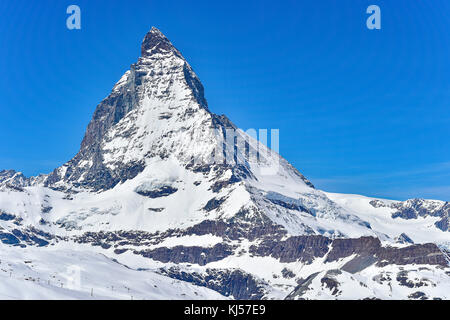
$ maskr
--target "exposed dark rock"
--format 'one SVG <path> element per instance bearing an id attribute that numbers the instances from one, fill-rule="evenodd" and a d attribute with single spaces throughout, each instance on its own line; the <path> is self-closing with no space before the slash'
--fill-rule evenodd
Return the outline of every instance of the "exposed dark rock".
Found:
<path id="1" fill-rule="evenodd" d="M 228 180 L 224 180 L 218 181 L 213 184 L 210 189 L 215 193 L 218 193 L 223 189 L 230 185 L 235 183 L 239 181 L 240 180 L 233 176 L 232 178 Z"/>
<path id="2" fill-rule="evenodd" d="M 436 222 L 435 221 L 435 226 L 441 230 L 444 231 L 450 231 L 450 213 L 447 211 L 445 215 L 442 218 L 442 219 Z"/>
<path id="3" fill-rule="evenodd" d="M 429 280 L 425 278 L 420 279 L 416 278 L 415 281 L 411 281 L 408 277 L 408 271 L 403 271 L 398 272 L 396 279 L 399 283 L 400 285 L 405 286 L 411 288 L 417 288 L 430 285 L 430 280 Z"/>
<path id="4" fill-rule="evenodd" d="M 213 127 L 216 128 L 235 129 L 237 129 L 235 125 L 231 122 L 227 116 L 223 114 L 222 115 L 218 115 L 214 114 L 213 118 L 212 116 Z"/>
<path id="5" fill-rule="evenodd" d="M 2 212 L 0 209 L 0 220 L 7 221 L 13 220 L 17 217 L 14 215 L 12 215 L 5 212 Z"/>
<path id="6" fill-rule="evenodd" d="M 377 264 L 379 266 L 384 266 L 390 264 L 404 265 L 409 264 L 420 264 L 439 265 L 445 267 L 449 266 L 445 258 L 445 257 L 436 245 L 431 243 L 427 243 L 425 244 L 417 244 L 402 248 L 386 247 L 381 248 L 377 254 L 379 261 Z"/>
<path id="7" fill-rule="evenodd" d="M 36 236 L 33 232 L 22 232 L 21 230 L 15 229 L 11 232 L 16 238 L 30 245 L 34 244 L 41 247 L 49 245 L 49 242 L 41 238 Z"/>
<path id="8" fill-rule="evenodd" d="M 377 266 L 384 266 L 390 264 L 404 265 L 413 263 L 418 264 L 426 264 L 447 266 L 446 258 L 435 244 L 424 244 L 412 245 L 404 248 L 382 247 L 379 239 L 371 237 L 362 237 L 357 239 L 335 239 L 333 242 L 332 249 L 326 258 L 326 262 L 336 261 L 336 260 L 347 257 L 354 254 L 364 257 L 372 256 L 377 258 Z"/>
<path id="9" fill-rule="evenodd" d="M 1 171 L 0 172 L 0 186 L 3 185 L 9 189 L 15 191 L 22 192 L 25 190 L 22 188 L 29 186 L 30 184 L 30 179 L 26 177 L 21 173 L 14 170 L 3 170 Z"/>
<path id="10" fill-rule="evenodd" d="M 283 277 L 289 279 L 294 278 L 295 276 L 294 272 L 293 271 L 286 268 L 284 268 L 281 272 Z"/>
<path id="11" fill-rule="evenodd" d="M 50 206 L 42 206 L 41 211 L 41 212 L 45 214 L 50 212 L 53 208 Z"/>
<path id="12" fill-rule="evenodd" d="M 430 202 L 426 200 L 420 199 L 413 199 L 402 202 L 391 204 L 391 207 L 398 210 L 392 214 L 393 219 L 399 217 L 406 219 L 415 219 L 420 216 L 441 216 L 444 212 L 449 210 L 450 208 L 445 208 L 446 206 L 442 208 L 438 209 L 437 204 L 436 204 L 430 209 Z"/>
<path id="13" fill-rule="evenodd" d="M 388 282 L 392 281 L 391 274 L 390 272 L 382 272 L 379 274 L 374 276 L 373 279 L 375 281 L 381 284 L 385 283 L 383 282 Z"/>
<path id="14" fill-rule="evenodd" d="M 396 279 L 399 283 L 400 285 L 405 286 L 410 288 L 414 288 L 415 286 L 414 282 L 410 280 L 409 280 L 407 271 L 400 271 L 397 275 Z"/>
<path id="15" fill-rule="evenodd" d="M 379 200 L 372 200 L 368 203 L 370 204 L 375 208 L 386 207 L 386 204 Z"/>
<path id="16" fill-rule="evenodd" d="M 178 189 L 170 186 L 165 186 L 152 190 L 146 190 L 138 189 L 134 191 L 140 195 L 151 198 L 165 197 L 170 195 L 178 191 Z"/>
<path id="17" fill-rule="evenodd" d="M 427 300 L 428 298 L 424 292 L 418 291 L 413 293 L 408 296 L 409 299 L 414 299 Z"/>
<path id="18" fill-rule="evenodd" d="M 262 224 L 255 220 L 255 223 L 247 222 L 236 218 L 228 222 L 217 220 L 206 220 L 181 232 L 181 234 L 186 235 L 192 234 L 199 235 L 211 234 L 217 236 L 232 240 L 248 239 L 250 241 L 254 241 L 255 239 L 262 238 L 281 239 L 287 232 L 280 226 L 266 221 Z"/>
<path id="19" fill-rule="evenodd" d="M 302 297 L 309 289 L 309 287 L 312 282 L 319 274 L 319 272 L 317 272 L 310 275 L 305 279 L 301 279 L 298 281 L 298 285 L 290 294 L 286 296 L 285 300 L 299 300 L 303 299 Z"/>
<path id="20" fill-rule="evenodd" d="M 254 245 L 250 247 L 250 253 L 259 256 L 271 256 L 281 261 L 279 262 L 293 262 L 298 261 L 310 263 L 317 257 L 323 257 L 328 251 L 329 246 L 333 240 L 319 235 L 315 235 L 313 236 L 303 236 L 291 237 L 283 241 L 266 240 L 261 242 L 258 246 Z"/>
<path id="21" fill-rule="evenodd" d="M 13 221 L 14 224 L 18 226 L 20 226 L 22 223 L 23 219 L 20 217 L 15 217 L 15 219 Z"/>
<path id="22" fill-rule="evenodd" d="M 227 297 L 232 297 L 238 300 L 259 300 L 263 298 L 265 294 L 265 289 L 266 283 L 241 270 L 231 270 L 207 269 L 205 273 L 188 273 L 176 268 L 172 268 L 168 269 L 161 269 L 162 273 L 172 278 L 192 283 L 196 285 L 206 287 L 216 291 Z"/>
<path id="23" fill-rule="evenodd" d="M 294 210 L 304 212 L 311 214 L 311 212 L 304 207 L 296 203 L 292 203 L 281 201 L 283 200 L 275 199 L 270 199 L 268 200 L 275 204 L 291 210 Z M 312 215 L 314 215 L 313 213 Z"/>
<path id="24" fill-rule="evenodd" d="M 222 203 L 227 199 L 225 198 L 218 199 L 214 198 L 210 200 L 209 200 L 205 206 L 204 206 L 203 210 L 209 212 L 216 209 L 220 207 Z"/>
<path id="25" fill-rule="evenodd" d="M 399 243 L 405 244 L 406 243 L 412 244 L 414 243 L 412 239 L 408 237 L 405 233 L 402 233 L 401 235 L 396 238 L 396 242 Z"/>
<path id="26" fill-rule="evenodd" d="M 6 233 L 0 232 L 0 241 L 5 244 L 12 245 L 16 245 L 20 243 L 20 240 L 12 234 L 10 233 Z"/>
<path id="27" fill-rule="evenodd" d="M 192 247 L 178 246 L 171 248 L 162 247 L 151 250 L 134 251 L 136 253 L 148 258 L 165 263 L 171 262 L 176 263 L 191 263 L 200 265 L 204 265 L 208 263 L 221 260 L 233 254 L 233 249 L 231 246 L 220 243 L 210 248 L 194 246 Z"/>
<path id="28" fill-rule="evenodd" d="M 183 231 L 178 231 L 185 235 L 189 235 L 189 234 L 202 236 L 201 235 L 211 234 L 217 236 L 223 237 L 228 235 L 230 226 L 226 222 L 219 220 L 205 220 L 200 223 L 188 228 Z"/>
<path id="29" fill-rule="evenodd" d="M 151 233 L 143 231 L 126 231 L 104 232 L 86 232 L 82 235 L 73 237 L 74 241 L 80 243 L 92 243 L 90 244 L 105 242 L 109 243 L 115 246 L 136 246 L 143 247 L 160 243 L 167 238 L 194 235 L 205 235 L 209 234 L 223 238 L 225 242 L 233 240 L 239 240 L 246 239 L 253 241 L 260 238 L 280 239 L 287 233 L 282 227 L 266 221 L 263 223 L 246 223 L 237 219 L 232 222 L 227 222 L 219 220 L 205 220 L 198 224 L 183 230 L 179 229 L 172 229 L 162 232 Z"/>
<path id="30" fill-rule="evenodd" d="M 187 84 L 190 89 L 192 90 L 194 97 L 199 104 L 206 109 L 208 109 L 208 106 L 207 101 L 204 96 L 204 88 L 198 77 L 193 74 L 192 70 L 186 62 L 183 67 L 184 76 Z"/>
<path id="31" fill-rule="evenodd" d="M 345 264 L 342 268 L 342 270 L 346 271 L 353 274 L 361 271 L 372 265 L 377 262 L 377 258 L 374 256 L 369 255 L 367 256 L 358 256 L 353 259 Z"/>
<path id="32" fill-rule="evenodd" d="M 23 230 L 14 229 L 10 232 L 0 232 L 0 241 L 5 244 L 14 245 L 24 247 L 27 245 L 36 245 L 41 247 L 49 245 L 51 240 L 55 240 L 58 238 L 54 236 L 41 230 L 37 229 L 33 227 L 29 227 Z"/>
<path id="33" fill-rule="evenodd" d="M 400 218 L 407 219 L 416 219 L 418 215 L 416 210 L 415 210 L 412 208 L 402 208 L 402 209 L 392 214 L 392 217 L 395 218 L 402 217 Z"/>
<path id="34" fill-rule="evenodd" d="M 335 278 L 335 276 L 340 274 L 343 273 L 339 270 L 330 270 L 326 272 L 326 273 L 322 279 L 321 278 L 321 283 L 331 291 L 332 291 L 332 295 L 337 296 L 340 292 L 338 288 L 339 288 L 340 284 Z"/>
<path id="35" fill-rule="evenodd" d="M 158 118 L 160 119 L 158 120 L 165 120 L 170 119 L 173 115 L 174 114 L 170 113 L 164 112 L 166 113 L 161 113 Z"/>
<path id="36" fill-rule="evenodd" d="M 6 186 L 6 187 L 14 191 L 23 192 L 25 191 L 25 189 L 19 186 L 9 183 L 8 183 L 4 185 Z"/>
<path id="37" fill-rule="evenodd" d="M 335 239 L 333 242 L 332 249 L 328 255 L 325 262 L 330 262 L 335 261 L 339 259 L 347 257 L 353 254 L 364 255 L 375 255 L 381 247 L 381 243 L 379 239 L 372 237 L 362 237 L 357 239 Z"/>
<path id="38" fill-rule="evenodd" d="M 319 235 L 290 237 L 282 240 L 286 233 L 285 229 L 273 224 L 246 224 L 241 221 L 231 222 L 206 220 L 198 224 L 183 230 L 174 229 L 161 233 L 149 233 L 141 231 L 94 232 L 87 232 L 81 236 L 74 237 L 74 241 L 82 243 L 90 243 L 98 246 L 106 243 L 120 249 L 121 246 L 130 246 L 143 247 L 157 244 L 170 237 L 176 237 L 192 235 L 205 235 L 209 234 L 224 238 L 223 242 L 211 248 L 191 247 L 158 248 L 153 250 L 135 250 L 135 253 L 163 262 L 181 262 L 203 264 L 213 261 L 217 261 L 233 254 L 233 250 L 226 242 L 247 239 L 251 241 L 261 239 L 260 244 L 249 247 L 249 253 L 256 256 L 270 256 L 280 260 L 280 262 L 292 262 L 299 261 L 310 264 L 314 259 L 326 256 L 326 262 L 331 262 L 356 254 L 357 256 L 343 266 L 343 270 L 352 273 L 358 272 L 373 264 L 380 266 L 391 264 L 404 265 L 414 263 L 447 266 L 447 261 L 438 247 L 433 244 L 414 245 L 402 248 L 382 247 L 380 242 L 377 238 L 369 237 L 363 237 L 356 239 L 337 239 L 333 240 Z"/>
<path id="39" fill-rule="evenodd" d="M 439 202 L 431 200 L 415 199 L 411 199 L 406 201 L 393 203 L 389 205 L 379 200 L 374 200 L 370 201 L 371 205 L 376 208 L 383 207 L 388 207 L 396 210 L 392 215 L 393 218 L 413 219 L 417 219 L 419 217 L 433 216 L 434 217 L 442 217 L 439 221 L 435 222 L 436 227 L 443 231 L 450 231 L 449 215 L 450 215 L 450 202 L 447 202 L 443 204 Z"/>
<path id="40" fill-rule="evenodd" d="M 16 175 L 18 173 L 14 170 L 1 170 L 0 173 L 0 183 L 4 182 L 10 179 Z"/>
<path id="41" fill-rule="evenodd" d="M 49 241 L 57 238 L 47 233 L 32 227 L 25 230 L 13 229 L 10 233 L 0 232 L 0 239 L 4 244 L 25 246 L 25 245 L 36 245 L 40 247 L 49 245 Z"/>

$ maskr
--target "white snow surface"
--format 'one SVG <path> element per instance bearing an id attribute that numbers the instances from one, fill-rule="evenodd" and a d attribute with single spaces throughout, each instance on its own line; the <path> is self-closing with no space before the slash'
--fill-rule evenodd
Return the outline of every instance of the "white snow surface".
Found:
<path id="1" fill-rule="evenodd" d="M 4 300 L 31 299 L 45 300 L 50 299 L 80 299 L 84 300 L 97 299 L 143 300 L 150 299 L 182 300 L 187 299 L 227 299 L 225 297 L 212 290 L 185 282 L 169 278 L 150 270 L 140 270 L 132 269 L 100 253 L 84 250 L 68 245 L 59 245 L 49 248 L 38 248 L 32 247 L 19 249 L 0 244 L 0 299 Z"/>

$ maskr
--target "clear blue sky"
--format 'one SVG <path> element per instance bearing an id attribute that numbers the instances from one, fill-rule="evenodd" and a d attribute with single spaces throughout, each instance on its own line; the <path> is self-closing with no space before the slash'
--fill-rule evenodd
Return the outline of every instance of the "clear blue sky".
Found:
<path id="1" fill-rule="evenodd" d="M 215 113 L 224 113 L 241 128 L 280 128 L 280 152 L 318 187 L 330 191 L 403 199 L 414 197 L 450 199 L 450 0 L 421 1 L 415 0 L 381 1 L 377 0 L 283 1 L 121 1 L 2 0 L 0 4 L 0 168 L 13 168 L 29 175 L 48 172 L 75 155 L 95 107 L 110 91 L 113 85 L 139 56 L 140 42 L 152 25 L 158 27 L 186 57 L 203 82 L 210 108 Z M 71 4 L 80 5 L 82 13 L 82 30 L 73 32 L 66 28 L 66 7 Z M 370 31 L 366 27 L 366 7 L 371 4 L 380 5 L 383 29 Z"/>

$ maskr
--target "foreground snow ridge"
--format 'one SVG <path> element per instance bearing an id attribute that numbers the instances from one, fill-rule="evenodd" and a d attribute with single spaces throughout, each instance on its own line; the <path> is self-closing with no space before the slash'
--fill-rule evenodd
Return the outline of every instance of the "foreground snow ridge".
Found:
<path id="1" fill-rule="evenodd" d="M 77 155 L 50 174 L 29 178 L 13 170 L 0 171 L 0 298 L 5 299 L 450 299 L 450 232 L 449 221 L 450 203 L 441 201 L 413 199 L 404 202 L 325 192 L 315 189 L 311 182 L 279 155 L 237 128 L 225 115 L 219 116 L 209 111 L 202 84 L 184 57 L 158 29 L 152 28 L 145 37 L 141 47 L 141 56 L 122 77 L 109 95 L 97 106 Z M 217 161 L 217 151 L 220 147 L 233 154 L 224 161 Z M 230 131 L 235 131 L 237 140 L 226 137 Z M 269 174 L 267 168 L 277 169 Z"/>

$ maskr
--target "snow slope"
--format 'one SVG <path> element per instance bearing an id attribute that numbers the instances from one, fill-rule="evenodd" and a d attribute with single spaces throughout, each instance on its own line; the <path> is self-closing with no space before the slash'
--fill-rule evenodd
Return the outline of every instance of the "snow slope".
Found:
<path id="1" fill-rule="evenodd" d="M 0 299 L 119 299 L 123 300 L 168 299 L 202 299 L 225 299 L 225 297 L 212 290 L 169 278 L 148 270 L 140 270 L 132 269 L 113 260 L 102 254 L 74 248 L 73 246 L 61 245 L 46 249 L 32 247 L 20 249 L 10 247 L 0 244 Z"/>

